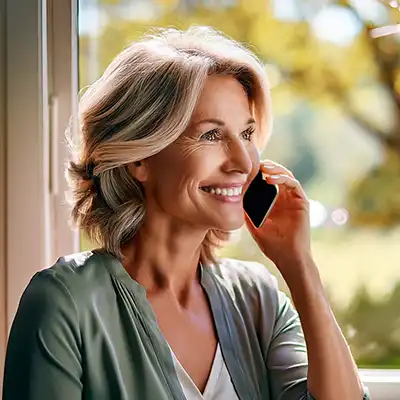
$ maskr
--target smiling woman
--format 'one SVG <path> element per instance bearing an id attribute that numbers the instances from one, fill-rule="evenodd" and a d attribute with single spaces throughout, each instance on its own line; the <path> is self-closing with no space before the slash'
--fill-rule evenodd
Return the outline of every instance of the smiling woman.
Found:
<path id="1" fill-rule="evenodd" d="M 152 157 L 152 164 L 169 165 L 168 169 L 162 169 L 169 177 L 174 176 L 173 167 L 181 168 L 180 162 L 171 165 L 170 160 L 180 158 L 182 163 L 187 159 L 190 166 L 197 168 L 197 179 L 208 179 L 215 153 L 222 148 L 211 144 L 220 141 L 225 144 L 236 134 L 239 125 L 243 138 L 249 138 L 256 125 L 252 115 L 257 118 L 257 132 L 255 143 L 262 147 L 268 137 L 271 117 L 266 115 L 269 105 L 268 84 L 262 66 L 253 55 L 238 44 L 230 41 L 210 30 L 198 28 L 181 35 L 178 31 L 168 30 L 157 36 L 147 36 L 141 42 L 131 45 L 114 60 L 100 79 L 87 90 L 81 101 L 80 110 L 80 123 L 82 127 L 82 147 L 77 149 L 75 161 L 70 165 L 70 176 L 73 187 L 75 206 L 73 212 L 74 218 L 90 238 L 100 243 L 113 254 L 121 257 L 120 244 L 132 238 L 142 223 L 146 208 L 157 206 L 151 202 L 145 204 L 140 180 L 131 180 L 132 165 L 141 172 L 133 163 L 152 156 L 179 139 L 163 156 Z M 209 231 L 202 245 L 202 257 L 204 261 L 211 257 L 211 248 L 227 236 L 219 229 Z M 227 110 L 218 108 L 221 101 L 235 94 L 239 99 L 239 110 L 232 110 L 233 102 L 228 111 L 237 118 L 225 126 Z M 93 166 L 93 172 L 99 181 L 102 193 L 99 197 L 87 172 L 89 166 Z M 190 126 L 191 118 L 201 94 L 203 98 L 202 104 L 210 103 L 215 114 L 210 114 L 209 109 L 198 108 Z M 164 175 L 161 180 L 167 190 L 175 191 L 174 185 L 165 185 L 168 180 Z M 204 35 L 204 42 L 193 47 L 193 43 L 199 35 Z M 181 183 L 197 188 L 200 182 Z M 207 80 L 213 73 L 220 77 Z M 185 208 L 178 195 L 177 202 Z M 209 154 L 203 161 L 201 154 Z M 160 186 L 151 189 L 160 192 Z M 219 184 L 227 185 L 223 178 Z M 132 216 L 127 223 L 126 215 Z M 243 184 L 244 176 L 238 182 Z M 199 195 L 191 191 L 189 195 Z M 235 140 L 232 146 L 237 147 Z M 212 115 L 219 117 L 210 119 Z"/>
<path id="2" fill-rule="evenodd" d="M 355 399 L 368 398 L 359 380 L 356 366 L 327 301 L 310 246 L 309 205 L 306 195 L 292 173 L 283 166 L 271 161 L 260 162 L 259 153 L 270 135 L 271 115 L 268 83 L 263 67 L 255 56 L 236 42 L 209 28 L 192 28 L 187 31 L 163 30 L 131 45 L 114 59 L 101 78 L 87 90 L 80 103 L 79 116 L 78 148 L 72 148 L 72 159 L 68 168 L 73 217 L 78 226 L 101 245 L 98 250 L 61 257 L 55 265 L 36 274 L 25 291 L 12 327 L 7 351 L 3 400 L 154 399 L 256 400 Z M 286 295 L 278 290 L 276 281 L 264 266 L 254 263 L 215 257 L 215 250 L 232 231 L 241 227 L 245 222 L 260 250 L 276 264 L 291 291 L 296 310 Z M 268 182 L 279 186 L 279 194 L 265 222 L 257 229 L 243 211 L 243 197 L 253 179 L 261 170 Z"/>

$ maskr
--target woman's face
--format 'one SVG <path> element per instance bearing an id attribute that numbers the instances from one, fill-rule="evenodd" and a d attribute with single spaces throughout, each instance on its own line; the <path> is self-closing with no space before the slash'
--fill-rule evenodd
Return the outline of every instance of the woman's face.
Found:
<path id="1" fill-rule="evenodd" d="M 233 230 L 240 228 L 245 223 L 242 203 L 244 190 L 259 170 L 259 155 L 255 145 L 256 125 L 250 111 L 248 98 L 241 84 L 231 76 L 210 76 L 206 84 L 188 129 L 172 144 L 156 155 L 146 160 L 147 176 L 144 185 L 148 212 L 165 213 L 182 223 L 196 227 L 208 229 Z"/>

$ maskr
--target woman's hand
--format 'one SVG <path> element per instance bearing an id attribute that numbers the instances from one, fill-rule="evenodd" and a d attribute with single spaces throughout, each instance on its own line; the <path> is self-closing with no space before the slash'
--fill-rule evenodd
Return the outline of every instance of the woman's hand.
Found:
<path id="1" fill-rule="evenodd" d="M 285 279 L 290 276 L 293 266 L 300 263 L 303 264 L 306 259 L 311 257 L 310 238 L 309 203 L 306 195 L 301 186 L 290 171 L 278 164 L 268 160 L 261 163 L 260 167 L 268 183 L 279 185 L 279 195 L 268 217 L 264 223 L 260 228 L 256 228 L 246 214 L 246 223 L 250 232 L 264 254 L 275 263 Z"/>

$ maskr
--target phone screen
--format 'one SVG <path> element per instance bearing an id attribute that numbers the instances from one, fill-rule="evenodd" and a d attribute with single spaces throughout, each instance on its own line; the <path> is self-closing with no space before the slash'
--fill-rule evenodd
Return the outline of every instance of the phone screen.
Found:
<path id="1" fill-rule="evenodd" d="M 279 193 L 278 186 L 266 182 L 262 175 L 261 170 L 259 172 L 249 186 L 244 196 L 243 203 L 244 209 L 248 216 L 251 220 L 255 227 L 259 227 L 263 224 L 274 204 Z"/>

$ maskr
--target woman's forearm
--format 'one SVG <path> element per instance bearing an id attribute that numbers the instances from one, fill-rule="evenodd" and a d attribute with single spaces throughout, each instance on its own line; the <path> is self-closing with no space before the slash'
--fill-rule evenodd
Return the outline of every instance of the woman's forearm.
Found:
<path id="1" fill-rule="evenodd" d="M 342 333 L 336 321 L 326 297 L 317 268 L 311 257 L 307 257 L 302 263 L 301 268 L 296 267 L 296 275 L 290 278 L 285 278 L 291 292 L 294 304 L 299 314 L 305 337 L 307 348 L 309 364 L 308 375 L 308 390 L 318 400 L 355 400 L 363 398 L 363 392 L 356 365 Z"/>

